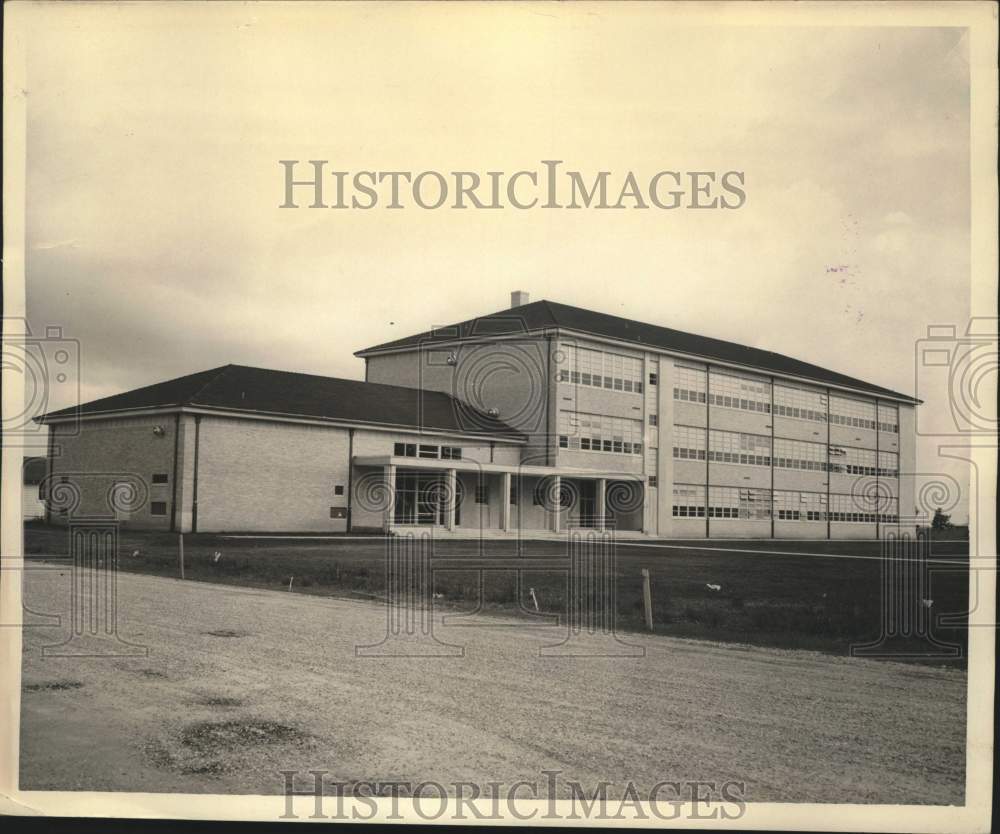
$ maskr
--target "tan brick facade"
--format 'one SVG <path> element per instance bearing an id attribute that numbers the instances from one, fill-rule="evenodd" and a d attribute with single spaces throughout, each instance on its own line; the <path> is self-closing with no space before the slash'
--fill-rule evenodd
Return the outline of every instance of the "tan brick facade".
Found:
<path id="1" fill-rule="evenodd" d="M 80 502 L 73 512 L 78 515 L 115 516 L 125 526 L 170 530 L 172 517 L 176 420 L 172 414 L 84 421 L 79 430 L 56 424 L 51 427 L 50 473 L 47 479 L 47 489 L 56 489 L 64 479 L 79 492 Z M 134 481 L 146 490 L 146 500 L 129 512 L 115 511 L 109 496 L 114 484 Z M 59 512 L 50 512 L 50 520 L 56 523 L 64 520 Z M 154 475 L 166 476 L 165 483 L 154 483 Z"/>

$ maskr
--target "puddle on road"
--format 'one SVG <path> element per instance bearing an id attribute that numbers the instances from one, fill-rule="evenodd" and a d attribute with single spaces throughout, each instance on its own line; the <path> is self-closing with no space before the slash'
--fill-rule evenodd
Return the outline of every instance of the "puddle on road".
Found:
<path id="1" fill-rule="evenodd" d="M 59 691 L 77 689 L 83 687 L 83 682 L 72 680 L 61 680 L 59 681 L 44 682 L 24 684 L 23 691 L 29 692 L 44 691 Z"/>
<path id="2" fill-rule="evenodd" d="M 225 752 L 251 745 L 270 744 L 301 740 L 305 735 L 293 727 L 275 722 L 248 719 L 219 722 L 198 722 L 187 726 L 181 733 L 180 740 L 183 745 L 199 753 Z"/>
<path id="3" fill-rule="evenodd" d="M 221 721 L 203 721 L 191 723 L 169 737 L 151 740 L 144 746 L 144 753 L 157 766 L 185 774 L 222 774 L 239 769 L 247 760 L 264 756 L 273 748 L 297 745 L 312 741 L 312 737 L 294 727 L 276 722 L 256 719 Z M 237 700 L 220 698 L 215 700 Z"/>
<path id="4" fill-rule="evenodd" d="M 243 705 L 243 700 L 239 698 L 224 696 L 208 696 L 198 700 L 196 703 L 205 706 L 224 708 L 235 708 Z"/>

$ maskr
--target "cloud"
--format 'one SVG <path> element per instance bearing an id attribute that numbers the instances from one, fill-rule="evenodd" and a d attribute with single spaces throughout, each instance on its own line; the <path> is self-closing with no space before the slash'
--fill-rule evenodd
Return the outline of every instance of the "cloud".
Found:
<path id="1" fill-rule="evenodd" d="M 678 27 L 652 6 L 607 19 L 560 6 L 547 18 L 516 9 L 455 8 L 448 23 L 395 6 L 351 15 L 347 7 L 262 9 L 223 3 L 195 16 L 147 6 L 40 13 L 32 39 L 28 135 L 28 314 L 36 327 L 56 322 L 81 342 L 87 391 L 118 390 L 230 361 L 360 378 L 363 370 L 352 351 L 385 340 L 504 307 L 511 289 L 795 355 L 898 390 L 913 390 L 913 344 L 933 321 L 963 324 L 969 313 L 969 46 L 961 30 L 893 27 L 774 28 Z M 280 159 L 328 159 L 341 170 L 518 170 L 554 158 L 583 171 L 745 170 L 748 204 L 736 212 L 403 211 L 337 212 L 280 210 Z M 327 23 L 306 25 L 317 12 Z"/>

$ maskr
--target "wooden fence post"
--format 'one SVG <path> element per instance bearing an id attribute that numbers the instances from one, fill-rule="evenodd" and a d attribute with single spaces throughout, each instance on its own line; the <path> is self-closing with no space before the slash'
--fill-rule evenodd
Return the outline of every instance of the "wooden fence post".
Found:
<path id="1" fill-rule="evenodd" d="M 649 569 L 642 568 L 645 620 L 648 630 L 653 631 L 653 623 L 650 580 Z"/>

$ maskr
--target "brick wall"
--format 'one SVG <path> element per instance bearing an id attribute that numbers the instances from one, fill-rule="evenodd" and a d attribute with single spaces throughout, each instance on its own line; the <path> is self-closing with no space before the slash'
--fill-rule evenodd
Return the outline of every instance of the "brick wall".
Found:
<path id="1" fill-rule="evenodd" d="M 198 443 L 197 491 L 198 495 L 197 532 L 228 531 L 259 531 L 342 532 L 346 530 L 346 518 L 331 518 L 331 507 L 347 507 L 348 459 L 349 431 L 344 428 L 304 425 L 212 416 L 201 416 Z M 191 431 L 185 452 L 193 456 L 193 435 Z M 335 495 L 337 485 L 343 486 L 343 495 Z"/>
<path id="2" fill-rule="evenodd" d="M 367 381 L 444 392 L 485 411 L 494 407 L 498 409 L 500 419 L 528 436 L 526 455 L 532 463 L 543 462 L 547 443 L 552 453 L 555 412 L 546 410 L 555 385 L 548 375 L 548 344 L 545 338 L 532 338 L 499 341 L 481 345 L 469 344 L 447 349 L 415 349 L 407 352 L 368 357 L 366 361 Z M 455 354 L 455 364 L 449 364 L 448 355 Z"/>
<path id="3" fill-rule="evenodd" d="M 50 426 L 52 455 L 50 462 L 50 487 L 65 478 L 80 491 L 80 503 L 75 512 L 79 515 L 116 515 L 122 525 L 153 529 L 170 529 L 172 509 L 175 419 L 171 414 L 155 416 L 83 421 L 77 431 L 77 426 L 64 427 L 57 425 Z M 115 513 L 108 496 L 115 482 L 136 481 L 145 492 L 146 500 L 129 512 Z M 58 524 L 67 522 L 66 516 L 53 512 L 50 520 Z M 153 484 L 153 474 L 167 475 L 166 484 Z M 153 509 L 164 510 L 162 514 L 152 515 Z M 162 433 L 153 433 L 156 426 L 162 427 Z"/>

